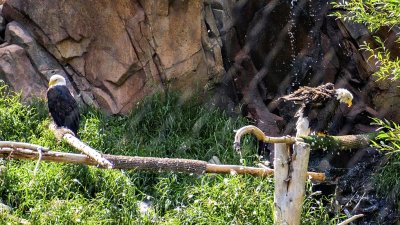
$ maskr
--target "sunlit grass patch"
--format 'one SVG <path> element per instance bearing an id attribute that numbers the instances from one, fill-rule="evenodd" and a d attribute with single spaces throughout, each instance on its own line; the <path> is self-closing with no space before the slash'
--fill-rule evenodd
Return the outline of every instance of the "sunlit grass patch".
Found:
<path id="1" fill-rule="evenodd" d="M 12 160 L 5 159 L 0 166 L 0 201 L 11 207 L 9 211 L 0 211 L 0 223 L 15 223 L 20 219 L 36 224 L 233 224 L 272 224 L 273 195 L 272 178 L 260 178 L 248 176 L 219 175 L 207 174 L 202 175 L 174 173 L 148 173 L 133 171 L 107 170 L 87 166 L 56 163 L 42 161 L 36 174 L 34 176 L 35 161 Z M 195 100 L 183 103 L 177 94 L 156 94 L 139 103 L 133 112 L 127 116 L 109 116 L 97 110 L 89 108 L 83 109 L 79 133 L 82 140 L 103 153 L 136 156 L 149 156 L 209 160 L 213 156 L 217 156 L 224 164 L 239 164 L 240 159 L 232 147 L 234 130 L 248 123 L 244 118 L 234 119 L 215 109 L 204 107 Z M 48 127 L 50 122 L 44 100 L 39 100 L 30 105 L 21 104 L 19 94 L 7 92 L 0 92 L 0 111 L 1 139 L 6 140 L 24 141 L 42 145 L 56 151 L 77 152 L 63 142 L 57 141 Z M 245 137 L 242 141 L 243 155 L 248 165 L 253 165 L 256 146 L 250 137 Z M 329 221 L 327 213 L 320 210 L 316 214 L 306 213 L 307 221 L 314 221 L 306 224 L 316 224 L 315 221 Z"/>

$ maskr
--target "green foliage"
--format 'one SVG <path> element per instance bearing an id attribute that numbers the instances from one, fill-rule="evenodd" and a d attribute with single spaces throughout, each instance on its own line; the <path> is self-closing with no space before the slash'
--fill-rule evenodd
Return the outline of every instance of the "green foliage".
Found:
<path id="1" fill-rule="evenodd" d="M 378 64 L 379 64 L 379 70 L 374 73 L 374 74 L 378 79 L 379 80 L 388 79 L 393 81 L 396 80 L 400 79 L 400 61 L 398 57 L 394 58 L 396 59 L 391 58 L 391 54 L 379 37 L 374 37 L 376 41 L 379 45 L 380 47 L 376 48 L 372 48 L 370 44 L 366 43 L 365 44 L 361 46 L 363 51 L 364 50 L 370 53 L 370 58 L 369 56 L 368 60 L 372 60 Z"/>
<path id="2" fill-rule="evenodd" d="M 26 141 L 33 137 L 38 135 L 37 128 L 36 130 L 37 121 L 44 119 L 43 115 L 38 112 L 40 107 L 38 104 L 29 106 L 24 106 L 21 102 L 21 96 L 19 93 L 15 93 L 9 90 L 2 80 L 0 80 L 0 140 L 19 141 Z"/>
<path id="3" fill-rule="evenodd" d="M 105 170 L 94 167 L 41 162 L 38 173 L 34 176 L 35 161 L 11 160 L 4 159 L 0 165 L 0 202 L 11 207 L 9 211 L 0 209 L 0 224 L 17 224 L 22 218 L 34 224 L 231 224 L 270 224 L 272 220 L 273 192 L 272 180 L 247 176 L 223 176 L 208 174 L 201 175 L 166 173 L 138 173 L 134 171 Z M 232 119 L 217 110 L 203 107 L 194 100 L 184 104 L 177 95 L 165 95 L 157 94 L 141 102 L 129 116 L 108 116 L 94 109 L 84 109 L 79 134 L 83 141 L 104 152 L 114 154 L 187 158 L 207 160 L 216 155 L 225 163 L 239 164 L 240 159 L 232 149 L 233 131 L 247 122 L 243 119 Z M 0 85 L 0 107 L 1 139 L 23 141 L 34 143 L 49 147 L 53 150 L 75 152 L 64 143 L 56 141 L 48 127 L 49 121 L 44 101 L 37 100 L 31 105 L 20 104 L 20 95 L 8 91 L 5 87 Z M 335 224 L 322 205 L 316 208 L 317 202 L 307 197 L 304 224 Z M 243 143 L 243 156 L 250 165 L 255 157 L 253 154 L 255 147 L 250 138 L 244 138 Z M 149 201 L 152 202 L 147 213 L 139 213 L 140 206 Z M 314 207 L 315 211 L 310 211 L 308 207 Z"/>
<path id="4" fill-rule="evenodd" d="M 370 31 L 375 31 L 384 26 L 391 28 L 396 25 L 400 24 L 400 2 L 396 0 L 352 0 L 348 1 L 333 2 L 334 8 L 341 8 L 346 9 L 346 13 L 336 12 L 334 15 L 340 18 L 358 23 L 361 23 L 366 25 Z"/>
<path id="5" fill-rule="evenodd" d="M 364 24 L 372 33 L 378 30 L 382 27 L 387 27 L 391 29 L 395 26 L 400 24 L 400 2 L 396 0 L 387 0 L 383 1 L 373 0 L 353 0 L 349 1 L 343 1 L 340 3 L 334 2 L 333 5 L 335 9 L 344 9 L 347 11 L 336 11 L 333 15 L 344 20 Z M 372 48 L 369 43 L 364 43 L 362 48 L 371 54 L 368 60 L 374 59 L 374 63 L 379 66 L 379 70 L 374 74 L 380 79 L 387 79 L 396 80 L 400 78 L 400 61 L 398 57 L 392 58 L 389 51 L 385 46 L 383 41 L 378 37 L 374 37 L 374 38 L 379 46 L 376 48 Z M 400 42 L 400 39 L 396 40 Z"/>
<path id="6" fill-rule="evenodd" d="M 381 131 L 377 137 L 377 141 L 373 143 L 374 147 L 383 151 L 387 152 L 387 157 L 385 162 L 380 169 L 379 173 L 377 174 L 376 181 L 378 193 L 383 196 L 392 201 L 397 202 L 400 208 L 400 204 L 398 201 L 400 198 L 400 180 L 397 178 L 400 177 L 400 125 L 396 123 L 385 120 L 374 119 L 374 124 L 381 127 Z"/>
<path id="7" fill-rule="evenodd" d="M 200 180 L 191 188 L 186 190 L 183 194 L 181 204 L 173 210 L 170 210 L 165 217 L 165 224 L 245 224 L 249 221 L 252 221 L 252 224 L 273 224 L 273 216 L 271 213 L 273 210 L 273 192 L 271 180 L 266 180 L 249 177 L 238 177 L 206 176 Z"/>
<path id="8" fill-rule="evenodd" d="M 376 182 L 379 194 L 386 197 L 390 200 L 398 202 L 400 198 L 400 182 L 398 178 L 400 175 L 400 127 L 398 124 L 384 120 L 375 119 L 374 123 L 382 128 L 382 130 L 373 145 L 378 149 L 385 151 L 387 154 L 387 160 L 382 166 L 377 174 Z M 371 32 L 375 32 L 382 27 L 386 27 L 390 29 L 400 24 L 400 2 L 397 0 L 387 0 L 383 1 L 373 0 L 354 0 L 350 1 L 343 1 L 343 3 L 333 3 L 334 7 L 338 9 L 345 9 L 347 12 L 337 11 L 334 15 L 345 20 L 365 24 Z M 379 66 L 379 70 L 374 75 L 379 79 L 388 79 L 392 81 L 400 79 L 400 58 L 392 56 L 389 50 L 385 47 L 385 43 L 378 37 L 374 37 L 379 47 L 375 48 L 366 43 L 361 47 L 372 55 L 368 60 L 373 60 Z M 398 204 L 400 209 L 400 202 Z"/>
<path id="9" fill-rule="evenodd" d="M 123 117 L 124 116 L 109 117 L 97 111 L 92 110 L 83 116 L 83 122 L 80 134 L 81 139 L 96 149 L 101 149 L 106 153 L 129 155 L 164 157 L 176 157 L 209 160 L 214 155 L 221 158 L 223 163 L 237 163 L 237 154 L 231 149 L 232 142 L 233 130 L 245 123 L 244 119 L 233 119 L 228 117 L 217 110 L 211 110 L 201 106 L 194 100 L 184 103 L 179 98 L 176 94 L 163 95 L 157 94 L 148 98 L 138 104 L 133 114 Z M 249 153 L 249 145 L 243 150 Z"/>

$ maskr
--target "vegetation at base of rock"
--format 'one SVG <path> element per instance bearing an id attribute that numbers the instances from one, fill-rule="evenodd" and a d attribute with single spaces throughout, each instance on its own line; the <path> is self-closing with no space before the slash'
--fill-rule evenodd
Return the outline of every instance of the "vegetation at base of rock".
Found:
<path id="1" fill-rule="evenodd" d="M 341 3 L 332 3 L 336 9 L 344 9 L 347 11 L 336 11 L 333 15 L 344 20 L 359 23 L 366 25 L 371 32 L 375 32 L 384 27 L 391 29 L 395 26 L 400 25 L 400 4 L 396 1 L 386 1 L 367 0 L 363 1 L 344 1 Z M 362 49 L 370 53 L 369 60 L 373 59 L 379 67 L 378 71 L 374 75 L 379 79 L 389 79 L 396 80 L 400 79 L 400 59 L 392 57 L 389 50 L 385 47 L 385 43 L 378 36 L 374 36 L 378 48 L 371 47 L 371 43 L 365 43 L 362 47 Z M 400 37 L 396 40 L 400 42 Z"/>
<path id="2" fill-rule="evenodd" d="M 397 203 L 400 210 L 400 202 L 398 201 L 400 198 L 400 180 L 398 179 L 400 176 L 400 125 L 390 121 L 384 120 L 374 119 L 374 123 L 379 126 L 383 129 L 377 137 L 378 141 L 374 143 L 374 147 L 386 152 L 386 160 L 382 166 L 376 178 L 377 189 L 378 193 L 384 197 L 389 200 Z"/>
<path id="3" fill-rule="evenodd" d="M 0 224 L 15 223 L 22 218 L 34 224 L 211 224 L 272 224 L 273 193 L 272 178 L 228 175 L 224 176 L 210 174 L 200 175 L 165 173 L 137 173 L 133 171 L 106 170 L 92 167 L 41 162 L 38 173 L 34 176 L 35 161 L 11 160 L 3 159 L 0 168 L 0 203 L 10 206 L 10 210 L 0 210 Z M 176 94 L 164 95 L 159 94 L 142 101 L 129 116 L 107 116 L 94 109 L 84 109 L 79 135 L 85 142 L 106 153 L 114 154 L 187 158 L 207 160 L 214 155 L 218 156 L 223 163 L 239 164 L 239 158 L 232 148 L 233 130 L 247 123 L 244 119 L 232 119 L 217 110 L 203 107 L 193 101 L 183 104 Z M 7 91 L 6 87 L 1 86 L 0 90 L 1 140 L 25 141 L 49 147 L 53 150 L 75 152 L 65 144 L 56 141 L 52 133 L 48 129 L 49 119 L 44 101 L 36 101 L 30 105 L 21 104 L 20 95 Z M 341 216 L 328 212 L 322 203 L 308 197 L 305 204 L 303 224 L 336 224 Z M 255 148 L 249 136 L 243 140 L 243 155 L 248 163 L 255 160 L 253 153 Z M 146 215 L 139 213 L 141 202 L 153 202 Z"/>

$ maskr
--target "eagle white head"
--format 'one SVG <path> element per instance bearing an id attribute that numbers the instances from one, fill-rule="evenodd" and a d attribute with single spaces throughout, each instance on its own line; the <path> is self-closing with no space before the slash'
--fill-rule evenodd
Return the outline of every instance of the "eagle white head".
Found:
<path id="1" fill-rule="evenodd" d="M 348 89 L 338 88 L 340 89 L 336 89 L 336 92 L 337 100 L 342 103 L 346 103 L 350 108 L 352 105 L 353 96 L 350 91 L 346 90 Z"/>
<path id="2" fill-rule="evenodd" d="M 49 81 L 49 85 L 48 83 L 49 87 L 51 87 L 57 85 L 66 85 L 66 81 L 64 77 L 60 75 L 56 74 L 52 76 L 51 77 Z"/>

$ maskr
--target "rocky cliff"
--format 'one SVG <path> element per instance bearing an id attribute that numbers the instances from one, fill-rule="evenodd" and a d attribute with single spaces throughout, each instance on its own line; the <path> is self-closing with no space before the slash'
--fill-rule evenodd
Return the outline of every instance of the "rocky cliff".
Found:
<path id="1" fill-rule="evenodd" d="M 71 90 L 83 103 L 97 106 L 113 114 L 129 112 L 138 101 L 157 90 L 175 89 L 187 96 L 217 87 L 214 102 L 235 113 L 242 113 L 254 119 L 258 125 L 271 135 L 290 133 L 293 127 L 289 110 L 273 104 L 276 98 L 292 91 L 302 85 L 314 86 L 328 82 L 350 89 L 355 95 L 355 106 L 351 109 L 342 108 L 342 115 L 335 118 L 336 132 L 346 133 L 355 129 L 359 132 L 365 131 L 363 120 L 369 116 L 386 117 L 400 122 L 400 117 L 396 110 L 400 105 L 396 98 L 400 94 L 398 89 L 386 82 L 376 83 L 371 75 L 376 69 L 374 61 L 367 61 L 368 55 L 359 48 L 366 41 L 373 43 L 372 35 L 364 26 L 345 22 L 329 16 L 332 12 L 330 1 L 268 1 L 196 0 L 192 1 L 174 0 L 146 1 L 142 0 L 92 1 L 8 0 L 3 3 L 0 24 L 0 36 L 4 39 L 0 49 L 0 77 L 10 84 L 17 91 L 23 90 L 23 97 L 45 94 L 48 78 L 56 72 L 68 78 Z M 387 46 L 397 54 L 399 47 L 395 41 L 395 30 L 383 31 L 378 34 L 387 39 Z M 345 119 L 358 122 L 345 128 L 339 124 Z M 238 111 L 238 105 L 243 105 L 243 111 Z"/>
<path id="2" fill-rule="evenodd" d="M 23 90 L 24 98 L 33 95 L 44 95 L 47 81 L 52 74 L 59 73 L 69 79 L 71 91 L 79 95 L 84 103 L 99 106 L 112 114 L 129 112 L 135 104 L 145 96 L 161 89 L 172 88 L 179 90 L 188 95 L 200 92 L 220 79 L 223 69 L 220 49 L 221 43 L 218 39 L 207 35 L 213 24 L 207 24 L 208 20 L 205 16 L 207 12 L 202 1 L 198 0 L 192 1 L 132 1 L 128 0 L 108 1 L 65 1 L 11 0 L 4 3 L 2 13 L 6 21 L 2 23 L 5 42 L 0 49 L 3 53 L 0 62 L 0 77 L 4 79 L 17 91 Z"/>

